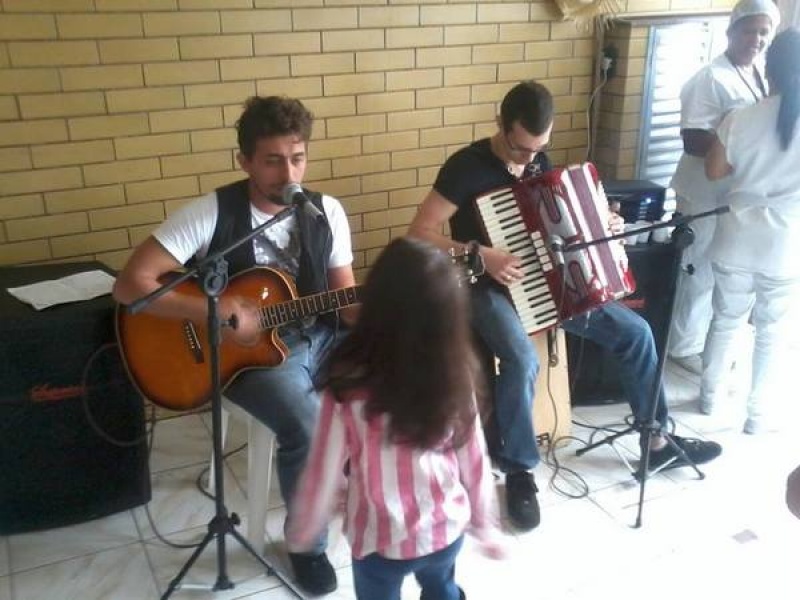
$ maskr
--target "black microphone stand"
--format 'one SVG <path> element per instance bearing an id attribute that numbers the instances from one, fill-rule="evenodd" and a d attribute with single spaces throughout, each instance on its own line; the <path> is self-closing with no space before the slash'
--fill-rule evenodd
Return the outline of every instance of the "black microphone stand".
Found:
<path id="1" fill-rule="evenodd" d="M 577 450 L 575 456 L 580 456 L 602 445 L 608 445 L 613 448 L 613 443 L 621 437 L 634 432 L 640 433 L 640 445 L 642 452 L 638 469 L 631 474 L 640 484 L 638 507 L 634 528 L 641 528 L 645 488 L 648 477 L 665 468 L 666 464 L 650 474 L 649 463 L 651 450 L 650 445 L 653 436 L 657 434 L 662 436 L 678 455 L 676 459 L 693 468 L 701 480 L 705 476 L 683 450 L 656 420 L 656 416 L 671 328 L 669 327 L 665 336 L 662 349 L 658 354 L 658 360 L 655 377 L 651 383 L 649 413 L 647 422 L 637 422 L 635 416 L 629 426 L 602 439 Z M 676 298 L 678 273 L 680 272 L 684 250 L 694 242 L 694 231 L 687 225 L 692 221 L 725 213 L 730 210 L 727 205 L 693 215 L 674 216 L 671 220 L 603 238 L 568 245 L 563 248 L 563 253 L 582 249 L 598 244 L 616 240 L 665 227 L 675 227 L 670 238 L 674 248 L 667 292 L 667 322 L 671 323 Z"/>
<path id="2" fill-rule="evenodd" d="M 226 247 L 204 258 L 183 274 L 146 296 L 131 303 L 126 309 L 133 314 L 141 310 L 188 279 L 196 276 L 203 292 L 207 299 L 208 313 L 207 317 L 210 358 L 209 366 L 212 386 L 211 405 L 214 483 L 215 487 L 215 515 L 208 524 L 208 532 L 170 584 L 160 600 L 166 600 L 178 587 L 183 578 L 209 543 L 215 539 L 217 544 L 217 578 L 212 591 L 231 589 L 236 586 L 228 577 L 225 535 L 231 535 L 264 567 L 268 576 L 274 575 L 298 598 L 305 598 L 302 594 L 285 576 L 266 561 L 234 527 L 241 522 L 237 514 L 228 512 L 224 499 L 224 473 L 223 469 L 221 388 L 219 352 L 222 326 L 236 327 L 235 317 L 223 322 L 220 318 L 218 308 L 219 297 L 228 285 L 228 264 L 224 257 L 233 250 L 270 227 L 294 214 L 296 206 L 290 206 Z"/>

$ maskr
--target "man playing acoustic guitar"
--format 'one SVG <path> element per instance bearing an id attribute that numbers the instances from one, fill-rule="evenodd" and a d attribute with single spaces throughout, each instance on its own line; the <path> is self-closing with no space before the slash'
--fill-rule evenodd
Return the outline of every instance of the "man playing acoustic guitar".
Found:
<path id="1" fill-rule="evenodd" d="M 273 335 L 261 335 L 265 327 L 261 308 L 275 296 L 294 298 L 294 284 L 300 297 L 354 286 L 350 229 L 339 200 L 294 186 L 302 181 L 307 164 L 307 144 L 311 134 L 313 116 L 296 98 L 276 97 L 250 97 L 236 126 L 239 150 L 237 160 L 249 178 L 220 188 L 183 206 L 162 223 L 134 252 L 117 279 L 113 296 L 125 305 L 159 288 L 165 276 L 191 260 L 221 249 L 301 199 L 294 213 L 226 256 L 232 277 L 231 286 L 218 301 L 221 319 L 234 319 L 235 327 L 225 327 L 221 359 L 225 397 L 238 404 L 275 432 L 278 444 L 278 472 L 282 494 L 287 506 L 305 461 L 318 412 L 319 400 L 311 381 L 317 366 L 337 336 L 339 315 L 346 324 L 354 318 L 353 308 L 342 309 L 327 318 L 312 316 L 279 328 L 281 344 Z M 192 289 L 178 287 L 149 306 L 147 317 L 167 326 L 156 330 L 167 331 L 172 323 L 202 326 L 207 319 L 207 301 Z M 310 553 L 289 554 L 297 582 L 308 593 L 316 595 L 332 592 L 337 586 L 336 575 L 325 554 L 326 539 L 324 534 Z M 226 382 L 225 356 L 236 354 L 237 349 L 259 356 L 271 350 L 257 348 L 269 343 L 277 365 L 270 369 L 254 368 L 273 364 L 235 364 Z M 183 352 L 176 338 L 174 350 L 163 344 L 153 350 L 155 361 L 165 364 Z M 163 378 L 179 387 L 181 378 L 194 379 L 193 375 L 171 366 Z M 235 284 L 247 280 L 248 293 Z M 264 269 L 252 271 L 261 265 L 279 272 Z"/>

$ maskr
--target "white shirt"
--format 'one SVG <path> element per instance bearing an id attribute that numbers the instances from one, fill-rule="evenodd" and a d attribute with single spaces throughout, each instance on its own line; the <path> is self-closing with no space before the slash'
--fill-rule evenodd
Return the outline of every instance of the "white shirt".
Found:
<path id="1" fill-rule="evenodd" d="M 776 128 L 780 99 L 777 95 L 766 99 L 756 105 L 743 108 L 728 115 L 718 129 L 718 136 L 725 149 L 726 159 L 735 171 L 727 178 L 729 190 L 722 202 L 731 206 L 731 211 L 720 216 L 710 252 L 712 260 L 727 266 L 774 276 L 800 277 L 800 156 L 800 135 L 797 131 L 787 151 L 781 150 Z"/>
<path id="2" fill-rule="evenodd" d="M 696 129 L 714 132 L 726 114 L 732 109 L 754 103 L 762 94 L 756 82 L 742 70 L 736 68 L 723 53 L 697 72 L 681 89 L 681 129 Z M 718 206 L 718 199 L 728 189 L 725 180 L 710 182 L 705 175 L 703 158 L 692 156 L 684 152 L 681 157 L 671 183 L 677 195 L 690 204 L 693 213 L 712 209 Z"/>
<path id="3" fill-rule="evenodd" d="M 218 212 L 216 191 L 185 204 L 154 230 L 153 235 L 176 260 L 183 264 L 193 256 L 203 258 L 207 253 L 215 229 Z M 280 269 L 293 277 L 297 277 L 297 259 L 299 255 L 299 244 L 295 217 L 293 215 L 267 229 L 253 240 L 256 263 Z M 328 264 L 329 269 L 351 264 L 353 259 L 349 224 L 340 202 L 331 196 L 323 195 L 322 204 L 332 232 L 332 250 Z M 251 203 L 251 223 L 254 228 L 273 217 L 255 208 Z M 277 255 L 270 244 L 264 242 L 261 236 L 266 236 L 289 257 Z"/>

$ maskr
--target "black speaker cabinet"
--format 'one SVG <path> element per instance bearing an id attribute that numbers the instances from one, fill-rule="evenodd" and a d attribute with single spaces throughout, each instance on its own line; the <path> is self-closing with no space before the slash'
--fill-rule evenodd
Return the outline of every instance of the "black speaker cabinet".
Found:
<path id="1" fill-rule="evenodd" d="M 636 292 L 621 301 L 644 317 L 652 329 L 659 357 L 663 353 L 670 322 L 668 295 L 676 274 L 674 270 L 675 248 L 672 243 L 662 244 L 644 244 L 627 246 L 629 265 L 633 272 L 636 283 Z M 593 342 L 568 333 L 567 338 L 570 378 L 572 390 L 571 401 L 573 405 L 615 403 L 625 401 L 618 375 L 618 362 L 612 355 Z"/>
<path id="2" fill-rule="evenodd" d="M 87 301 L 61 305 L 38 311 L 9 295 L 5 289 L 83 271 L 103 268 L 100 263 L 76 263 L 72 264 L 0 268 L 0 472 L 0 535 L 68 525 L 101 517 L 145 503 L 151 498 L 143 404 L 127 379 L 114 338 L 114 303 L 109 296 Z"/>

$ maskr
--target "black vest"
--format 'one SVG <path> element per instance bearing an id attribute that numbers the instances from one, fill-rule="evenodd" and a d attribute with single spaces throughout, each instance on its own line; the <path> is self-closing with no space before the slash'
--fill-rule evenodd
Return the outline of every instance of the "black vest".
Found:
<path id="1" fill-rule="evenodd" d="M 300 296 L 305 296 L 327 290 L 327 266 L 332 248 L 332 232 L 322 206 L 322 194 L 304 189 L 305 195 L 322 214 L 322 218 L 310 218 L 305 210 L 296 210 L 295 215 L 298 226 L 301 248 L 298 277 L 295 283 Z M 209 249 L 210 254 L 241 238 L 252 230 L 250 203 L 248 192 L 248 180 L 244 179 L 221 187 L 216 190 L 218 210 L 217 221 Z M 253 243 L 246 242 L 226 255 L 230 276 L 256 266 Z"/>

